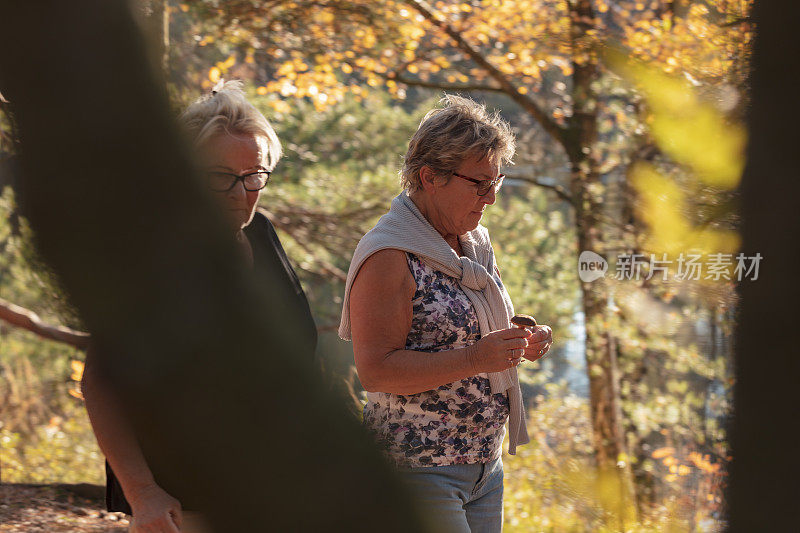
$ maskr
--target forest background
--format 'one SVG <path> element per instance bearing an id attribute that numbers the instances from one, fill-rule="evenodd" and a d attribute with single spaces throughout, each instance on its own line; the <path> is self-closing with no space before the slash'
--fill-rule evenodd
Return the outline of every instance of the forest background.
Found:
<path id="1" fill-rule="evenodd" d="M 153 58 L 163 67 L 176 112 L 223 78 L 245 79 L 251 99 L 273 123 L 286 151 L 260 206 L 273 222 L 306 287 L 321 335 L 319 361 L 351 391 L 356 413 L 364 396 L 353 370 L 351 347 L 335 338 L 344 277 L 354 245 L 399 191 L 397 173 L 408 138 L 444 90 L 468 95 L 501 111 L 518 133 L 518 155 L 498 200 L 485 217 L 515 307 L 552 326 L 557 343 L 546 360 L 525 366 L 522 374 L 533 442 L 506 461 L 506 526 L 509 531 L 665 530 L 714 531 L 723 528 L 725 471 L 730 460 L 726 428 L 730 411 L 732 340 L 736 309 L 735 282 L 758 273 L 737 261 L 737 187 L 743 166 L 743 120 L 748 100 L 746 77 L 753 29 L 749 21 L 750 1 L 524 1 L 422 2 L 354 1 L 317 2 L 142 2 L 137 5 L 143 25 L 153 37 Z M 0 322 L 0 474 L 2 481 L 103 482 L 103 464 L 86 417 L 78 385 L 84 354 L 79 348 Z M 5 186 L 0 207 L 0 296 L 4 313 L 32 310 L 46 323 L 81 329 L 81 324 L 32 249 L 25 221 L 17 214 L 11 189 Z M 606 276 L 588 283 L 578 276 L 578 256 L 589 249 L 610 261 Z M 8 113 L 0 117 L 0 151 L 5 162 L 16 149 Z M 682 261 L 690 254 L 700 255 L 701 271 L 695 280 Z"/>

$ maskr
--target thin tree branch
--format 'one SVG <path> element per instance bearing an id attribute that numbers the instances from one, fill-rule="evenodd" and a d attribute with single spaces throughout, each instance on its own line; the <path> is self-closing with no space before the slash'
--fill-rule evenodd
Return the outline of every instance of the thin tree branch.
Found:
<path id="1" fill-rule="evenodd" d="M 426 2 L 419 0 L 406 0 L 408 4 L 422 15 L 427 20 L 454 40 L 458 48 L 468 55 L 471 59 L 488 73 L 490 77 L 496 81 L 500 87 L 501 91 L 522 107 L 526 112 L 530 113 L 553 138 L 563 144 L 564 129 L 559 125 L 530 97 L 519 92 L 511 82 L 498 68 L 493 65 L 474 47 L 463 38 L 460 33 L 436 16 Z"/>
<path id="2" fill-rule="evenodd" d="M 277 216 L 262 207 L 258 207 L 257 210 L 269 218 L 272 223 L 284 231 L 306 252 L 314 256 L 313 251 L 307 245 L 303 239 L 295 235 L 290 224 L 282 224 Z M 342 282 L 346 281 L 347 273 L 331 263 L 315 257 L 314 261 L 319 266 L 322 273 L 333 277 Z"/>
<path id="3" fill-rule="evenodd" d="M 747 24 L 752 23 L 752 21 L 751 17 L 741 17 L 729 22 L 724 23 L 719 26 L 725 28 L 730 27 L 743 24 Z"/>
<path id="4" fill-rule="evenodd" d="M 574 205 L 574 201 L 571 195 L 567 192 L 565 188 L 559 185 L 551 184 L 542 182 L 533 177 L 521 176 L 509 176 L 509 178 L 525 182 L 554 191 L 561 199 L 567 202 L 571 205 Z"/>
<path id="5" fill-rule="evenodd" d="M 60 342 L 73 346 L 80 349 L 86 349 L 90 339 L 90 334 L 62 326 L 55 326 L 43 323 L 37 314 L 32 311 L 16 305 L 3 299 L 0 299 L 0 319 L 14 326 L 22 328 L 32 332 L 43 338 Z"/>
<path id="6" fill-rule="evenodd" d="M 427 88 L 444 90 L 445 91 L 481 91 L 505 93 L 505 90 L 498 86 L 471 84 L 454 84 L 435 82 L 429 82 L 421 80 L 417 80 L 404 77 L 396 72 L 391 72 L 387 74 L 378 74 L 386 79 L 390 79 L 406 85 Z"/>

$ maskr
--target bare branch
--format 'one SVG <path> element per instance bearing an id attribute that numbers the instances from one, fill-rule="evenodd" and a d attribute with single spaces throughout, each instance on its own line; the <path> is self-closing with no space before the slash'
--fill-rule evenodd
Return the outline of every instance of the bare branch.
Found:
<path id="1" fill-rule="evenodd" d="M 62 326 L 56 326 L 45 324 L 36 313 L 16 305 L 3 299 L 0 299 L 0 319 L 14 326 L 22 328 L 32 332 L 43 338 L 60 342 L 73 346 L 80 349 L 86 349 L 90 339 L 90 334 Z"/>
<path id="2" fill-rule="evenodd" d="M 481 91 L 505 93 L 505 90 L 497 86 L 473 84 L 455 84 L 436 82 L 431 82 L 403 77 L 403 76 L 395 72 L 385 74 L 378 74 L 386 79 L 390 79 L 406 85 L 427 88 L 444 90 L 445 91 L 463 91 L 467 92 L 472 91 Z"/>
<path id="3" fill-rule="evenodd" d="M 553 138 L 563 144 L 564 129 L 559 125 L 530 97 L 519 92 L 506 75 L 493 65 L 474 47 L 463 38 L 460 33 L 448 24 L 437 17 L 427 3 L 420 0 L 406 0 L 408 4 L 418 12 L 433 25 L 448 35 L 464 53 L 468 55 L 471 59 L 488 73 L 490 77 L 498 83 L 500 90 L 523 108 L 526 112 L 530 113 Z"/>
<path id="4" fill-rule="evenodd" d="M 278 217 L 263 207 L 258 207 L 258 211 L 267 216 L 274 225 L 284 231 L 306 252 L 314 256 L 316 255 L 308 246 L 304 239 L 300 236 L 296 235 L 292 224 L 285 224 L 281 223 Z M 319 267 L 322 274 L 332 276 L 342 282 L 346 281 L 347 273 L 336 266 L 315 256 L 315 262 Z"/>
<path id="5" fill-rule="evenodd" d="M 536 178 L 524 176 L 513 176 L 513 180 L 518 180 L 554 191 L 561 199 L 567 202 L 571 205 L 575 205 L 572 196 L 567 192 L 565 188 L 559 185 L 542 182 Z"/>
<path id="6" fill-rule="evenodd" d="M 738 25 L 744 24 L 748 24 L 752 23 L 752 19 L 748 16 L 749 17 L 742 17 L 722 24 L 719 26 L 724 28 L 728 27 L 732 27 Z"/>

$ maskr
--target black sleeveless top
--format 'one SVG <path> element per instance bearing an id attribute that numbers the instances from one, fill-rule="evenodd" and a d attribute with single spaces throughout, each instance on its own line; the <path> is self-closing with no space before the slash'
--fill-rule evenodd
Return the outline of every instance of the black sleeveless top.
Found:
<path id="1" fill-rule="evenodd" d="M 256 212 L 251 223 L 243 229 L 252 247 L 254 268 L 257 276 L 269 276 L 270 284 L 283 283 L 284 294 L 294 295 L 295 299 L 294 306 L 289 302 L 287 307 L 293 307 L 298 311 L 299 327 L 303 334 L 299 338 L 303 345 L 298 347 L 298 352 L 313 356 L 317 341 L 317 332 L 307 299 L 296 274 L 289 261 L 272 224 L 263 214 Z M 105 464 L 106 478 L 106 489 L 105 498 L 107 510 L 111 512 L 123 512 L 132 516 L 132 510 L 123 492 L 122 488 L 107 460 Z M 272 279 L 275 272 L 281 273 L 280 279 Z"/>

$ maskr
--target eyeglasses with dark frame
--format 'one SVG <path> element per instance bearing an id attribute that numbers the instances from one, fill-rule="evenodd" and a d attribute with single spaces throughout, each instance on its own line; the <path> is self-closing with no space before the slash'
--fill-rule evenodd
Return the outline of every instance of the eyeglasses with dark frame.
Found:
<path id="1" fill-rule="evenodd" d="M 269 182 L 272 171 L 261 170 L 241 175 L 216 171 L 208 171 L 207 173 L 209 186 L 213 192 L 228 192 L 235 186 L 238 181 L 241 181 L 245 190 L 253 192 L 263 189 Z"/>
<path id="2" fill-rule="evenodd" d="M 494 180 L 482 180 L 462 175 L 452 171 L 452 175 L 471 182 L 477 185 L 476 193 L 480 196 L 485 196 L 493 187 L 495 192 L 499 190 L 506 175 L 502 174 L 498 175 Z"/>

